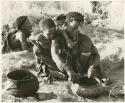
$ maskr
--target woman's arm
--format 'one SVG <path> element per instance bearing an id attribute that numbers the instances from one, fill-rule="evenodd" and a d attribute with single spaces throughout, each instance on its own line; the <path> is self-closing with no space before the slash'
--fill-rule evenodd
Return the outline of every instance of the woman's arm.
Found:
<path id="1" fill-rule="evenodd" d="M 93 67 L 95 67 L 99 64 L 100 60 L 100 56 L 96 47 L 92 44 L 92 48 L 93 58 L 93 64 L 92 62 Z"/>
<path id="2" fill-rule="evenodd" d="M 66 30 L 62 30 L 62 34 L 64 37 L 66 41 L 68 47 L 71 48 L 73 47 L 73 43 L 71 39 L 70 39 L 65 31 Z"/>

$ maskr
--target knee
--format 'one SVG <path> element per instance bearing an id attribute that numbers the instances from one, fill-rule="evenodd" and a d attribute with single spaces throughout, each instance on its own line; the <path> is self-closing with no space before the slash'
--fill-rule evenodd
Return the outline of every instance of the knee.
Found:
<path id="1" fill-rule="evenodd" d="M 36 46 L 33 47 L 33 52 L 35 55 L 39 55 L 40 53 L 40 49 Z"/>

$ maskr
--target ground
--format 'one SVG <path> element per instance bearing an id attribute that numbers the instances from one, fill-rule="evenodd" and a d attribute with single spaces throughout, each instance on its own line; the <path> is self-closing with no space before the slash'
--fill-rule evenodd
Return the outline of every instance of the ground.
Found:
<path id="1" fill-rule="evenodd" d="M 98 28 L 91 26 L 86 26 L 81 29 L 83 33 L 89 36 L 98 49 L 101 57 L 101 63 L 104 70 L 107 76 L 111 78 L 111 82 L 112 82 L 109 86 L 111 87 L 124 84 L 124 64 L 123 53 L 124 55 L 123 46 L 123 33 L 119 33 L 119 32 L 102 28 Z M 5 102 L 9 101 L 28 102 L 39 101 L 33 97 L 21 98 L 16 98 L 8 96 L 7 92 L 6 94 L 6 89 L 8 85 L 5 83 L 7 83 L 7 79 L 6 75 L 9 71 L 17 69 L 25 69 L 29 70 L 35 74 L 36 72 L 34 56 L 32 52 L 23 51 L 21 52 L 14 52 L 7 54 L 2 55 L 2 86 L 3 90 L 2 95 L 2 101 Z M 124 101 L 124 98 L 115 98 L 113 97 L 109 98 L 108 94 L 103 94 L 98 97 L 99 98 L 91 99 L 87 99 L 80 97 L 75 96 L 71 96 L 68 86 L 69 85 L 67 81 L 55 80 L 54 80 L 53 84 L 44 84 L 43 82 L 39 82 L 40 87 L 38 91 L 40 93 L 48 93 L 52 92 L 58 96 L 56 99 L 46 100 L 44 101 L 50 101 L 48 102 L 55 101 L 75 101 L 73 102 L 80 101 L 115 101 L 119 102 L 120 101 Z"/>

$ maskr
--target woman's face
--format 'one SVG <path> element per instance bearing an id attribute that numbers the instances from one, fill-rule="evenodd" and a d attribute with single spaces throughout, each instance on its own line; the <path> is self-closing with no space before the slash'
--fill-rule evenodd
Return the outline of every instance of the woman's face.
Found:
<path id="1" fill-rule="evenodd" d="M 52 28 L 44 28 L 43 33 L 43 34 L 47 39 L 52 40 L 55 34 L 56 28 L 54 27 Z"/>

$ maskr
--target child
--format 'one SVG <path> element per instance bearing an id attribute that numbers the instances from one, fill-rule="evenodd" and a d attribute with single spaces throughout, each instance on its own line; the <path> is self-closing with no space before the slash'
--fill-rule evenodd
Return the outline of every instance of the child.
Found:
<path id="1" fill-rule="evenodd" d="M 63 14 L 59 14 L 61 15 L 56 16 L 54 19 L 56 25 L 56 29 L 59 30 L 61 30 L 64 37 L 69 48 L 72 48 L 73 46 L 73 41 L 70 39 L 65 31 L 67 27 L 66 26 L 65 19 L 66 21 L 66 16 Z"/>

